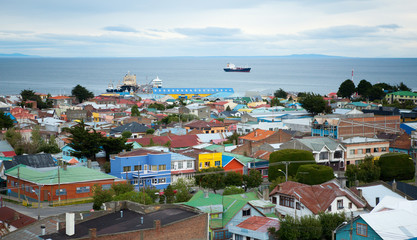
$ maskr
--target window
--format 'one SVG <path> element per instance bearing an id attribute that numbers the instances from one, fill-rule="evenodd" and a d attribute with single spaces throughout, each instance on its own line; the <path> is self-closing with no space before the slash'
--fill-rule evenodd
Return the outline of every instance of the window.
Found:
<path id="1" fill-rule="evenodd" d="M 294 198 L 282 196 L 280 196 L 280 205 L 283 206 L 287 207 L 294 208 Z"/>
<path id="2" fill-rule="evenodd" d="M 386 152 L 386 150 L 387 152 L 386 147 L 382 147 L 381 150 L 381 152 Z"/>
<path id="3" fill-rule="evenodd" d="M 250 212 L 251 209 L 249 208 L 247 209 L 242 209 L 242 215 L 243 217 L 248 216 L 252 215 L 251 214 L 251 210 Z"/>
<path id="4" fill-rule="evenodd" d="M 373 152 L 374 151 L 375 152 L 379 152 L 379 148 L 374 148 Z"/>
<path id="5" fill-rule="evenodd" d="M 182 161 L 178 162 L 178 166 L 177 164 L 178 169 L 183 169 L 183 162 Z"/>
<path id="6" fill-rule="evenodd" d="M 349 151 L 350 155 L 355 155 L 355 150 L 353 149 Z"/>
<path id="7" fill-rule="evenodd" d="M 263 177 L 264 176 L 268 176 L 268 169 L 263 169 L 262 172 Z"/>
<path id="8" fill-rule="evenodd" d="M 174 162 L 172 162 L 171 165 L 171 169 L 174 170 L 176 169 L 175 166 Z"/>
<path id="9" fill-rule="evenodd" d="M 371 153 L 371 149 L 369 148 L 367 148 L 366 151 L 366 153 Z"/>
<path id="10" fill-rule="evenodd" d="M 214 232 L 214 239 L 217 239 L 215 240 L 220 239 L 224 239 L 224 231 L 217 231 L 219 232 Z"/>
<path id="11" fill-rule="evenodd" d="M 343 152 L 341 151 L 335 151 L 334 154 L 334 158 L 342 158 Z"/>
<path id="12" fill-rule="evenodd" d="M 131 166 L 124 166 L 123 168 L 123 172 L 127 172 L 131 171 Z"/>
<path id="13" fill-rule="evenodd" d="M 363 154 L 363 149 L 358 149 L 358 154 Z"/>
<path id="14" fill-rule="evenodd" d="M 319 159 L 322 160 L 327 160 L 328 158 L 328 152 L 321 152 L 319 156 Z"/>
<path id="15" fill-rule="evenodd" d="M 153 178 L 152 180 L 152 184 L 157 184 L 158 183 L 158 179 L 157 178 Z"/>
<path id="16" fill-rule="evenodd" d="M 205 167 L 210 167 L 210 162 L 205 162 Z"/>
<path id="17" fill-rule="evenodd" d="M 160 184 L 166 183 L 166 178 L 159 178 L 158 181 L 159 185 Z"/>
<path id="18" fill-rule="evenodd" d="M 166 170 L 166 165 L 165 164 L 163 165 L 159 165 L 158 167 L 159 171 Z"/>
<path id="19" fill-rule="evenodd" d="M 329 205 L 328 210 L 330 213 L 332 210 L 332 209 L 331 205 Z"/>
<path id="20" fill-rule="evenodd" d="M 141 171 L 142 170 L 142 166 L 140 165 L 135 165 L 134 167 L 134 171 Z"/>
<path id="21" fill-rule="evenodd" d="M 348 206 L 350 210 L 351 208 L 352 210 L 352 202 L 349 202 Z"/>
<path id="22" fill-rule="evenodd" d="M 356 234 L 362 236 L 367 237 L 367 225 L 360 223 L 356 223 Z"/>
<path id="23" fill-rule="evenodd" d="M 138 179 L 136 178 L 137 179 L 133 179 L 133 185 L 137 185 L 138 183 Z"/>
<path id="24" fill-rule="evenodd" d="M 216 214 L 212 214 L 210 215 L 211 219 L 214 219 L 219 218 L 219 214 L 217 212 Z"/>
<path id="25" fill-rule="evenodd" d="M 380 200 L 379 196 L 378 198 L 377 196 L 375 200 L 377 206 L 378 205 Z"/>
<path id="26" fill-rule="evenodd" d="M 193 168 L 193 162 L 191 161 L 187 161 L 187 168 L 189 169 Z"/>
<path id="27" fill-rule="evenodd" d="M 56 196 L 63 195 L 67 195 L 66 189 L 56 189 Z"/>
<path id="28" fill-rule="evenodd" d="M 215 166 L 220 166 L 220 161 L 215 161 Z"/>
<path id="29" fill-rule="evenodd" d="M 111 188 L 111 184 L 103 184 L 102 186 L 102 190 L 109 190 Z"/>
<path id="30" fill-rule="evenodd" d="M 200 162 L 200 168 L 202 168 L 202 162 Z"/>
<path id="31" fill-rule="evenodd" d="M 337 208 L 339 209 L 343 209 L 344 208 L 343 205 L 343 200 L 337 200 Z"/>
<path id="32" fill-rule="evenodd" d="M 301 206 L 299 202 L 296 202 L 296 209 L 300 210 L 301 208 Z"/>
<path id="33" fill-rule="evenodd" d="M 86 186 L 84 187 L 77 187 L 76 189 L 76 193 L 85 193 L 90 192 L 90 186 Z"/>
<path id="34" fill-rule="evenodd" d="M 149 170 L 153 171 L 157 171 L 157 167 L 159 166 L 155 165 L 151 165 L 151 169 Z"/>
<path id="35" fill-rule="evenodd" d="M 277 204 L 277 198 L 276 197 L 272 197 L 272 202 L 273 204 Z"/>
<path id="36" fill-rule="evenodd" d="M 235 240 L 244 240 L 244 237 L 241 235 L 235 234 L 234 237 L 235 235 Z"/>

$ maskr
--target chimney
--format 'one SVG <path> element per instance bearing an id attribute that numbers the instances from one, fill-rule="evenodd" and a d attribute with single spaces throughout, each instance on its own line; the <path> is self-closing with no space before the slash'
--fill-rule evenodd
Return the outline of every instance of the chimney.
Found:
<path id="1" fill-rule="evenodd" d="M 96 235 L 97 231 L 96 228 L 90 228 L 89 231 L 89 238 L 92 239 L 97 239 L 97 233 Z"/>
<path id="2" fill-rule="evenodd" d="M 154 220 L 154 225 L 155 229 L 157 232 L 160 231 L 161 227 L 161 223 L 160 220 Z"/>
<path id="3" fill-rule="evenodd" d="M 397 184 L 395 180 L 395 178 L 392 183 L 392 191 L 394 191 L 394 193 L 397 189 Z"/>
<path id="4" fill-rule="evenodd" d="M 359 185 L 359 180 L 355 180 L 355 186 L 358 187 Z"/>
<path id="5" fill-rule="evenodd" d="M 362 198 L 363 198 L 363 196 L 362 189 L 357 189 L 358 191 L 359 197 Z"/>
<path id="6" fill-rule="evenodd" d="M 46 234 L 46 230 L 45 227 L 46 229 L 45 225 L 41 225 L 41 236 L 45 235 Z"/>
<path id="7" fill-rule="evenodd" d="M 20 216 L 18 212 L 14 212 L 14 215 L 13 220 L 15 221 L 21 218 L 20 217 Z"/>
<path id="8" fill-rule="evenodd" d="M 87 167 L 90 168 L 92 167 L 92 162 L 89 158 L 89 160 L 87 160 Z"/>
<path id="9" fill-rule="evenodd" d="M 73 213 L 66 213 L 66 235 L 71 236 L 75 234 L 75 214 Z"/>
<path id="10" fill-rule="evenodd" d="M 263 193 L 263 199 L 266 201 L 270 200 L 269 199 L 269 187 L 265 187 L 267 188 L 264 188 Z"/>
<path id="11" fill-rule="evenodd" d="M 63 164 L 63 170 L 67 170 L 67 165 L 65 164 Z"/>

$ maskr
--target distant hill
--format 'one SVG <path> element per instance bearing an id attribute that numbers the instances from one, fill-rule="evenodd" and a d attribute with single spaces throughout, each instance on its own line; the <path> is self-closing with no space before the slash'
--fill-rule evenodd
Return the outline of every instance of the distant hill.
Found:
<path id="1" fill-rule="evenodd" d="M 32 57 L 38 57 L 40 56 L 32 55 L 27 55 L 19 53 L 5 54 L 1 54 L 0 52 L 0 58 L 2 57 L 6 57 L 11 58 L 9 57 L 16 58 Z"/>
<path id="2" fill-rule="evenodd" d="M 280 57 L 284 57 L 301 58 L 346 58 L 342 56 L 334 56 L 318 54 L 291 54 L 293 55 L 280 56 Z"/>

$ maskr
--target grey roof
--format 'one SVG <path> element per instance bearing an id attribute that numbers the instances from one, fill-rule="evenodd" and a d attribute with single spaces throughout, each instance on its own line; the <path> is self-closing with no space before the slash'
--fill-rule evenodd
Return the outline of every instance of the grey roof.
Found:
<path id="1" fill-rule="evenodd" d="M 0 140 L 0 152 L 13 151 L 14 151 L 13 147 L 6 141 L 4 140 Z"/>
<path id="2" fill-rule="evenodd" d="M 55 166 L 55 163 L 51 155 L 52 154 L 36 154 L 32 155 L 19 155 L 14 157 L 13 161 L 3 161 L 4 166 L 6 170 L 18 165 L 21 164 L 32 167 L 37 168 L 51 167 Z"/>
<path id="3" fill-rule="evenodd" d="M 411 197 L 416 200 L 417 200 L 417 186 L 416 186 L 406 183 L 398 181 L 397 182 L 397 189 Z M 392 182 L 387 182 L 388 184 L 392 186 Z"/>
<path id="4" fill-rule="evenodd" d="M 353 137 L 351 138 L 345 139 L 340 142 L 347 144 L 354 143 L 359 143 L 376 142 L 384 142 L 388 140 L 375 138 L 359 137 Z"/>
<path id="5" fill-rule="evenodd" d="M 149 129 L 148 127 L 142 124 L 140 124 L 136 122 L 132 122 L 112 129 L 110 131 L 111 134 L 117 133 L 121 133 L 126 131 L 130 131 L 132 133 L 145 133 L 147 129 Z"/>
<path id="6" fill-rule="evenodd" d="M 313 137 L 315 138 L 310 138 L 296 139 L 300 142 L 306 146 L 314 151 L 321 151 L 324 146 L 326 146 L 331 150 L 336 150 L 337 148 L 340 144 L 337 142 L 327 137 Z"/>

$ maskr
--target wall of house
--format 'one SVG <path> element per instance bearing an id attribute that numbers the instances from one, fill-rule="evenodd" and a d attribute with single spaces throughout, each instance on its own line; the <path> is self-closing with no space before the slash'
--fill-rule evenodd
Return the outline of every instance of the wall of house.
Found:
<path id="1" fill-rule="evenodd" d="M 220 152 L 216 153 L 205 153 L 199 154 L 198 159 L 198 169 L 203 169 L 213 167 L 222 167 L 222 153 Z"/>
<path id="2" fill-rule="evenodd" d="M 384 131 L 389 132 L 389 129 L 393 129 L 400 130 L 400 122 L 401 124 L 400 116 L 374 116 L 376 117 L 357 118 L 341 119 L 338 126 L 338 138 L 342 138 L 344 139 L 355 136 L 369 137 L 373 137 L 376 133 Z M 355 124 L 350 123 L 349 121 L 355 121 Z"/>
<path id="3" fill-rule="evenodd" d="M 389 149 L 389 143 L 388 141 L 386 142 L 368 142 L 352 144 L 344 144 L 347 149 L 345 153 L 345 157 L 346 165 L 353 164 L 357 164 L 356 161 L 358 160 L 362 160 L 367 156 L 379 157 L 383 154 L 388 153 Z M 367 149 L 369 149 L 369 153 L 367 153 Z"/>
<path id="4" fill-rule="evenodd" d="M 351 226 L 352 225 L 348 224 L 338 229 L 336 233 L 336 240 L 345 240 L 349 239 L 362 240 L 373 239 L 377 240 L 378 239 L 382 239 L 371 227 L 367 225 L 367 224 L 362 218 L 358 218 L 353 222 L 352 227 L 352 238 L 350 238 L 350 230 Z M 358 224 L 363 224 L 368 227 L 367 228 L 367 234 L 366 236 L 362 236 L 357 234 L 357 228 Z"/>
<path id="5" fill-rule="evenodd" d="M 338 213 L 343 212 L 347 213 L 358 211 L 358 209 L 356 205 L 346 197 L 344 196 L 339 196 L 341 197 L 336 197 L 331 204 L 331 211 L 326 210 L 328 211 L 325 212 Z M 344 201 L 343 202 L 343 208 L 339 209 L 337 206 L 337 202 L 340 200 Z M 349 203 L 352 203 L 352 207 L 350 209 L 349 207 Z"/>
<path id="6" fill-rule="evenodd" d="M 274 194 L 274 195 L 270 197 L 270 201 L 273 202 L 273 197 L 277 198 L 276 199 L 276 205 L 275 209 L 282 215 L 295 217 L 295 214 L 297 217 L 313 215 L 313 212 L 300 202 L 300 209 L 296 209 L 296 203 L 299 202 L 299 199 L 293 197 L 294 201 L 294 208 L 284 206 L 280 205 L 280 194 Z M 287 195 L 283 195 L 283 196 L 288 197 Z"/>
<path id="7" fill-rule="evenodd" d="M 243 168 L 244 166 L 239 162 L 234 159 L 232 159 L 227 165 L 222 168 L 226 171 L 233 171 L 238 173 L 243 174 Z"/>

